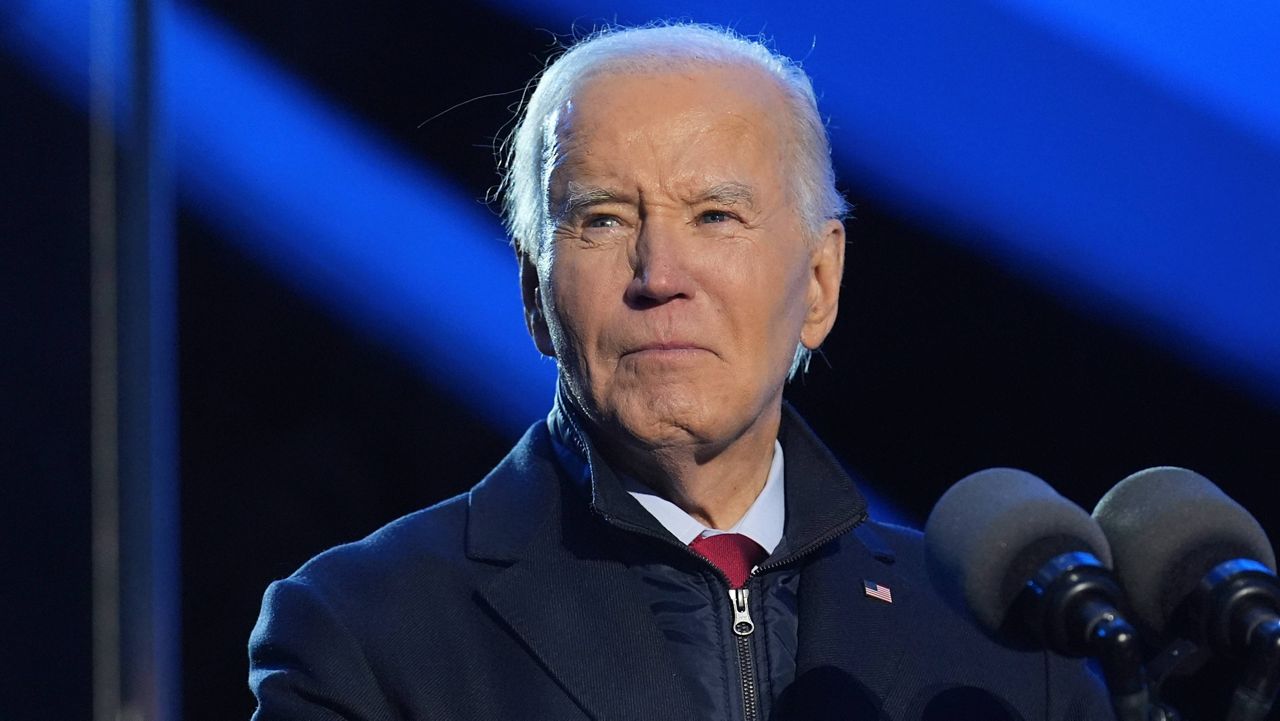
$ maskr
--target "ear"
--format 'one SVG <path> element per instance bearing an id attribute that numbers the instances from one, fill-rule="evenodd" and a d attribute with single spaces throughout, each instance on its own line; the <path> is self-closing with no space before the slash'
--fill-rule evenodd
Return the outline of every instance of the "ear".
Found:
<path id="1" fill-rule="evenodd" d="M 537 266 L 526 252 L 518 245 L 516 251 L 520 269 L 519 274 L 526 325 L 535 345 L 542 354 L 555 358 L 554 350 L 544 312 Z"/>
<path id="2" fill-rule="evenodd" d="M 814 350 L 820 346 L 830 332 L 836 319 L 844 262 L 846 240 L 844 224 L 838 220 L 829 220 L 824 225 L 821 234 L 810 255 L 810 277 L 808 299 L 808 308 L 801 331 L 801 341 L 806 348 Z"/>

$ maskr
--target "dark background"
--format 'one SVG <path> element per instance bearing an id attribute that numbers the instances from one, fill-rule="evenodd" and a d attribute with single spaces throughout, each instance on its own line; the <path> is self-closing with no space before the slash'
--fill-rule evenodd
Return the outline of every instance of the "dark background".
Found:
<path id="1" fill-rule="evenodd" d="M 792 384 L 788 397 L 876 494 L 887 515 L 919 525 L 938 495 L 956 479 L 981 468 L 1006 464 L 1032 471 L 1087 508 L 1124 475 L 1155 464 L 1188 466 L 1217 481 L 1260 518 L 1273 537 L 1280 529 L 1273 475 L 1280 462 L 1280 408 L 1275 399 L 1220 372 L 1193 364 L 1141 328 L 1143 318 L 1102 312 L 974 250 L 970 228 L 925 221 L 848 167 L 839 167 L 842 188 L 855 205 L 839 323 L 810 373 Z M 181 515 L 181 591 L 184 716 L 192 721 L 247 718 L 254 706 L 246 684 L 245 644 L 266 585 L 329 546 L 361 537 L 390 520 L 469 488 L 502 456 L 513 440 L 439 388 L 421 362 L 361 331 L 260 264 L 188 208 L 181 191 L 177 216 Z M 0 208 L 0 457 L 5 579 L 0 597 L 0 718 L 72 719 L 89 717 L 88 123 L 83 109 L 60 97 L 15 59 L 0 54 Z M 497 183 L 493 147 L 516 95 L 477 100 L 417 126 L 444 109 L 482 94 L 518 89 L 540 69 L 553 34 L 487 5 L 205 0 L 199 4 L 284 68 L 478 200 Z"/>

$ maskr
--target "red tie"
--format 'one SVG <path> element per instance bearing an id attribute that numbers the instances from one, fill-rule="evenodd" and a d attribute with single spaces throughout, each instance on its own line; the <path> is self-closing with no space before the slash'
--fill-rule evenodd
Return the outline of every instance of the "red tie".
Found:
<path id="1" fill-rule="evenodd" d="M 763 548 L 745 535 L 734 533 L 725 533 L 708 536 L 700 536 L 688 545 L 691 549 L 704 557 L 724 573 L 733 588 L 739 588 L 743 586 L 750 575 L 751 569 L 768 554 Z"/>

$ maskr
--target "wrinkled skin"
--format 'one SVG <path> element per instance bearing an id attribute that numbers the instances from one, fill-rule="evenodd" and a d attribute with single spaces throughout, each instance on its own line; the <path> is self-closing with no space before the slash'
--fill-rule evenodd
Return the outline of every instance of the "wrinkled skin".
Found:
<path id="1" fill-rule="evenodd" d="M 776 82 L 753 67 L 697 66 L 683 72 L 597 75 L 585 82 L 555 116 L 556 157 L 547 190 L 553 231 L 538 259 L 522 257 L 522 280 L 528 325 L 540 351 L 559 360 L 562 382 L 610 459 L 710 525 L 732 524 L 763 486 L 779 422 L 783 385 L 798 342 L 811 349 L 819 346 L 834 324 L 843 262 L 844 231 L 840 221 L 828 221 L 816 235 L 804 224 L 789 190 L 790 131 L 782 122 L 782 93 Z"/>

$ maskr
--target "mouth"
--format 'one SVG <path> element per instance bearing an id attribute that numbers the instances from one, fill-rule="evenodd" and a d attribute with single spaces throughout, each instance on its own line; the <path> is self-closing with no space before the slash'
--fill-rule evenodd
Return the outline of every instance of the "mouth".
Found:
<path id="1" fill-rule="evenodd" d="M 695 356 L 702 353 L 710 353 L 709 349 L 692 342 L 680 341 L 667 341 L 642 344 L 629 349 L 624 353 L 623 357 L 629 356 L 638 358 L 671 359 L 677 359 Z"/>

